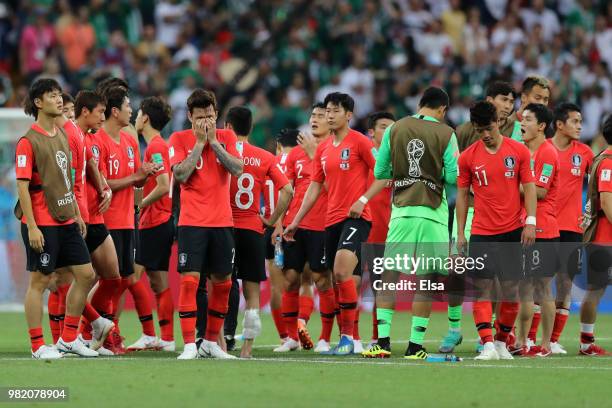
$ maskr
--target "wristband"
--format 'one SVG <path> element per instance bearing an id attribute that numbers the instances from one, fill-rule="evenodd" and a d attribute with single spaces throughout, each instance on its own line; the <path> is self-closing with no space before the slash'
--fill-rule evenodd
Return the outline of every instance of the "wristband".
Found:
<path id="1" fill-rule="evenodd" d="M 536 217 L 534 216 L 527 216 L 525 221 L 525 225 L 531 225 L 536 226 Z"/>
<path id="2" fill-rule="evenodd" d="M 365 195 L 363 195 L 357 200 L 359 201 L 365 205 L 367 204 L 369 200 L 368 199 Z"/>

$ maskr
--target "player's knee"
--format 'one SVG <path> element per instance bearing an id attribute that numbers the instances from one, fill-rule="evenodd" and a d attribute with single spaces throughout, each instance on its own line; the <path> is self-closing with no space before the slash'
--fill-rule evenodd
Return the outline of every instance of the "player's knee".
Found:
<path id="1" fill-rule="evenodd" d="M 47 275 L 43 274 L 40 272 L 33 272 L 30 274 L 29 289 L 30 290 L 42 293 L 45 291 L 51 281 L 51 274 Z"/>

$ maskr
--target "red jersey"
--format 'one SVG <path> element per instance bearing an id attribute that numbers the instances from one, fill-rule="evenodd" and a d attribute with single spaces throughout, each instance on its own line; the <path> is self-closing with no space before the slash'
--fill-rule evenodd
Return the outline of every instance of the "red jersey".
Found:
<path id="1" fill-rule="evenodd" d="M 348 134 L 336 147 L 332 136 L 318 145 L 313 162 L 313 168 L 312 181 L 327 184 L 328 196 L 326 222 L 325 227 L 338 223 L 348 218 L 349 211 L 352 206 L 368 189 L 368 175 L 374 169 L 375 159 L 371 151 L 372 141 L 359 132 L 349 129 Z M 362 214 L 362 218 L 368 221 L 372 220 L 369 205 L 366 205 Z"/>
<path id="2" fill-rule="evenodd" d="M 540 238 L 547 239 L 559 237 L 559 230 L 557 222 L 557 205 L 559 186 L 559 163 L 558 156 L 554 147 L 545 142 L 536 151 L 531 162 L 532 172 L 536 186 L 546 189 L 547 193 L 545 198 L 537 201 L 537 206 L 536 217 L 537 221 L 536 230 L 536 238 Z M 523 208 L 523 215 L 526 216 L 526 212 Z"/>
<path id="3" fill-rule="evenodd" d="M 170 170 L 168 146 L 162 137 L 158 135 L 151 139 L 144 153 L 144 162 L 150 162 L 162 165 L 162 168 L 156 173 L 148 177 L 143 188 L 143 198 L 147 196 L 154 190 L 157 185 L 157 177 L 163 174 L 169 174 Z M 172 201 L 167 193 L 164 196 L 150 205 L 142 209 L 139 220 L 139 229 L 145 229 L 154 227 L 163 224 L 169 220 L 172 214 Z"/>
<path id="4" fill-rule="evenodd" d="M 287 168 L 286 177 L 294 183 L 294 197 L 289 207 L 283 222 L 285 226 L 289 225 L 293 221 L 301 206 L 306 192 L 311 181 L 313 170 L 313 162 L 301 146 L 296 146 L 289 154 L 287 160 Z M 316 231 L 324 231 L 326 224 L 327 205 L 328 195 L 326 187 L 324 185 L 316 202 L 309 212 L 301 221 L 299 228 Z M 322 141 L 320 144 L 326 142 Z"/>
<path id="5" fill-rule="evenodd" d="M 251 230 L 263 234 L 263 225 L 259 216 L 261 193 L 268 177 L 279 190 L 289 183 L 281 168 L 276 162 L 275 156 L 264 150 L 248 143 L 239 141 L 237 145 L 237 150 L 242 153 L 242 158 L 244 165 L 243 173 L 237 178 L 232 176 L 230 187 L 230 199 L 234 224 L 235 228 Z"/>
<path id="6" fill-rule="evenodd" d="M 119 131 L 120 139 L 119 143 L 114 140 L 101 128 L 97 133 L 104 146 L 100 153 L 100 160 L 104 161 L 105 165 L 105 176 L 107 180 L 120 179 L 131 176 L 139 169 L 141 164 L 139 154 L 137 142 L 131 135 L 123 131 Z M 110 206 L 107 211 L 103 214 L 104 222 L 108 229 L 134 229 L 134 188 L 130 186 L 119 191 L 114 191 Z"/>
<path id="7" fill-rule="evenodd" d="M 605 192 L 612 193 L 612 159 L 606 158 L 601 161 L 597 170 L 597 188 L 599 193 Z M 612 224 L 603 212 L 599 217 L 595 236 L 593 242 L 612 244 Z M 607 154 L 612 154 L 612 148 L 608 148 L 605 152 Z M 599 209 L 601 211 L 601 204 Z"/>
<path id="8" fill-rule="evenodd" d="M 193 172 L 187 181 L 181 185 L 179 226 L 218 227 L 233 227 L 232 211 L 230 204 L 230 174 L 218 160 L 208 142 L 204 148 Z M 183 161 L 191 152 L 197 141 L 192 129 L 172 133 L 169 142 L 170 147 L 169 151 L 170 165 L 173 166 Z M 216 129 L 216 138 L 225 148 L 230 155 L 240 159 L 240 155 L 236 148 L 237 139 L 233 131 L 226 129 Z"/>
<path id="9" fill-rule="evenodd" d="M 269 178 L 266 178 L 264 191 L 263 192 L 263 204 L 264 206 L 262 210 L 264 217 L 268 220 L 276 207 L 277 201 L 278 203 L 279 189 L 275 185 L 273 180 Z M 283 153 L 275 157 L 275 164 L 279 165 L 282 172 L 286 175 L 286 162 L 288 153 Z"/>
<path id="10" fill-rule="evenodd" d="M 72 157 L 71 163 L 72 169 L 72 177 L 74 192 L 82 219 L 87 223 L 89 222 L 87 200 L 87 191 L 85 186 L 86 158 L 86 154 L 84 136 L 80 128 L 71 120 L 67 120 L 63 127 L 67 135 Z"/>
<path id="11" fill-rule="evenodd" d="M 506 233 L 522 227 L 521 215 L 522 208 L 519 184 L 524 183 L 534 182 L 530 167 L 530 153 L 526 146 L 519 142 L 503 137 L 502 143 L 497 152 L 493 154 L 488 152 L 483 141 L 479 140 L 466 149 L 459 157 L 459 166 L 458 187 L 467 188 L 471 186 L 474 194 L 474 216 L 472 226 L 472 235 L 494 235 Z"/>
<path id="12" fill-rule="evenodd" d="M 32 145 L 29 140 L 22 138 L 18 141 L 16 148 L 16 156 L 15 167 L 17 180 L 30 180 L 30 187 L 42 185 L 42 180 L 37 169 Z M 30 191 L 33 214 L 36 225 L 41 226 L 54 226 L 71 224 L 75 221 L 71 219 L 63 223 L 56 221 L 50 214 L 46 201 L 43 190 L 42 189 L 35 191 Z M 36 124 L 32 124 L 31 129 L 47 137 L 51 137 L 46 131 Z M 26 224 L 25 216 L 22 216 L 21 222 Z M 57 128 L 55 132 L 60 132 Z"/>
<path id="13" fill-rule="evenodd" d="M 103 214 L 99 213 L 98 209 L 100 202 L 98 192 L 91 180 L 94 175 L 86 175 L 85 179 L 86 189 L 86 196 L 88 207 L 89 224 L 104 224 L 104 219 Z M 101 175 L 107 174 L 106 173 L 104 160 L 100 160 L 102 151 L 105 150 L 105 143 L 100 138 L 99 134 L 86 133 L 85 136 L 86 157 L 87 161 L 91 158 L 93 158 L 97 164 L 98 169 Z"/>
<path id="14" fill-rule="evenodd" d="M 554 147 L 557 152 L 559 160 L 559 185 L 564 186 L 558 190 L 557 200 L 556 215 L 559 229 L 565 231 L 571 231 L 579 233 L 583 232 L 581 226 L 583 201 L 582 197 L 584 176 L 589 173 L 594 157 L 592 150 L 586 145 L 577 141 L 572 141 L 569 147 L 564 150 L 559 150 L 552 142 L 552 138 L 547 141 Z"/>
<path id="15" fill-rule="evenodd" d="M 387 236 L 391 213 L 392 189 L 392 182 L 388 181 L 385 188 L 368 202 L 372 213 L 372 227 L 367 242 L 374 243 L 385 243 Z M 375 180 L 373 171 L 370 171 L 368 178 L 368 185 L 371 185 Z M 375 157 L 377 153 L 375 147 L 372 147 L 372 151 Z"/>

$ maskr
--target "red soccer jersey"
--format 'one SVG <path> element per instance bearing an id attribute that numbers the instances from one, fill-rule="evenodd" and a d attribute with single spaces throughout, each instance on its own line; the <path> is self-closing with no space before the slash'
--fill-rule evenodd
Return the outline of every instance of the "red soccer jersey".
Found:
<path id="1" fill-rule="evenodd" d="M 105 161 L 105 175 L 107 180 L 122 179 L 135 173 L 140 167 L 140 160 L 137 142 L 131 135 L 121 130 L 119 144 L 114 140 L 101 128 L 97 133 L 104 147 L 101 151 L 100 160 Z M 131 186 L 119 191 L 114 191 L 109 209 L 103 214 L 105 226 L 109 229 L 134 229 L 134 188 Z"/>
<path id="2" fill-rule="evenodd" d="M 559 237 L 559 230 L 557 220 L 557 205 L 559 186 L 559 162 L 557 153 L 555 148 L 548 143 L 544 142 L 538 149 L 533 156 L 532 163 L 532 173 L 536 186 L 546 189 L 547 193 L 545 198 L 537 201 L 537 206 L 536 217 L 537 221 L 536 230 L 536 238 L 548 239 Z M 526 212 L 523 208 L 523 218 L 526 217 Z"/>
<path id="3" fill-rule="evenodd" d="M 386 241 L 391 213 L 392 189 L 392 183 L 389 181 L 384 189 L 370 200 L 368 203 L 372 213 L 372 227 L 368 238 L 368 242 L 373 243 L 383 243 Z M 370 185 L 376 180 L 372 170 L 368 177 L 368 185 Z"/>
<path id="4" fill-rule="evenodd" d="M 333 137 L 328 138 L 317 147 L 314 159 L 312 181 L 327 184 L 328 194 L 327 213 L 325 226 L 327 227 L 347 219 L 351 206 L 368 190 L 368 174 L 374 169 L 375 159 L 371 151 L 372 141 L 359 132 L 349 129 L 347 136 L 335 147 Z M 368 221 L 372 221 L 370 207 L 366 205 L 362 214 L 362 218 Z"/>
<path id="5" fill-rule="evenodd" d="M 268 219 L 271 215 L 276 207 L 277 201 L 278 203 L 279 189 L 275 185 L 273 180 L 269 178 L 266 178 L 265 185 L 262 192 L 263 196 L 263 204 L 264 206 L 262 211 L 265 218 Z M 286 168 L 286 164 L 288 153 L 282 153 L 281 155 L 275 156 L 275 164 L 279 165 L 282 172 L 285 174 L 287 170 Z"/>
<path id="6" fill-rule="evenodd" d="M 86 174 L 86 195 L 88 206 L 89 224 L 104 224 L 104 219 L 103 214 L 99 213 L 98 209 L 100 202 L 98 192 L 91 180 L 93 175 Z M 88 161 L 92 157 L 97 164 L 99 172 L 103 175 L 106 174 L 105 163 L 101 158 L 101 154 L 105 149 L 105 143 L 102 142 L 98 134 L 86 133 L 85 135 L 86 157 Z"/>
<path id="7" fill-rule="evenodd" d="M 588 174 L 592 164 L 594 155 L 591 149 L 586 145 L 577 141 L 572 141 L 569 147 L 564 150 L 559 150 L 552 142 L 552 138 L 547 141 L 554 147 L 557 152 L 559 160 L 559 185 L 563 187 L 558 190 L 556 215 L 558 224 L 560 230 L 582 233 L 580 225 L 582 218 L 582 199 L 583 183 L 584 177 Z"/>
<path id="8" fill-rule="evenodd" d="M 41 186 L 42 180 L 37 170 L 32 146 L 29 140 L 22 138 L 18 142 L 16 148 L 16 158 L 15 167 L 17 180 L 30 180 L 30 187 L 35 186 Z M 75 222 L 71 219 L 63 223 L 56 221 L 50 214 L 43 191 L 41 189 L 37 191 L 30 191 L 30 194 L 34 219 L 38 226 L 50 226 L 67 225 Z M 46 131 L 36 124 L 32 124 L 31 128 L 40 133 L 46 137 L 50 137 Z M 21 221 L 26 224 L 25 215 Z"/>
<path id="9" fill-rule="evenodd" d="M 153 175 L 148 177 L 143 188 L 143 198 L 149 195 L 157 185 L 157 177 L 163 174 L 169 174 L 170 170 L 168 146 L 160 135 L 153 137 L 145 150 L 144 158 L 144 162 L 150 162 L 163 165 L 161 169 Z M 139 225 L 139 229 L 145 229 L 154 227 L 162 224 L 168 221 L 172 214 L 172 201 L 167 193 L 164 196 L 150 205 L 144 208 L 140 214 Z"/>
<path id="10" fill-rule="evenodd" d="M 193 172 L 187 181 L 181 185 L 179 226 L 218 227 L 233 227 L 232 211 L 230 204 L 230 174 L 218 160 L 211 146 L 207 142 Z M 173 133 L 169 142 L 170 147 L 169 152 L 170 164 L 173 166 L 183 161 L 191 152 L 196 142 L 196 138 L 192 129 Z M 230 155 L 239 158 L 240 155 L 236 148 L 237 139 L 233 131 L 225 129 L 216 129 L 217 139 L 226 149 Z"/>
<path id="11" fill-rule="evenodd" d="M 521 218 L 522 206 L 519 185 L 523 183 L 534 182 L 530 167 L 530 152 L 523 144 L 508 138 L 503 138 L 502 143 L 497 152 L 493 154 L 487 151 L 483 141 L 479 140 L 466 149 L 459 157 L 459 169 L 458 186 L 464 188 L 472 187 L 474 194 L 474 215 L 471 234 L 476 235 L 496 235 L 512 231 L 522 226 Z"/>
<path id="12" fill-rule="evenodd" d="M 600 162 L 597 171 L 597 189 L 600 194 L 603 192 L 612 193 L 612 159 L 605 159 Z M 605 214 L 600 214 L 598 221 L 597 228 L 593 242 L 612 244 L 612 225 Z M 612 148 L 608 148 L 605 153 L 608 154 L 612 154 Z M 601 210 L 601 204 L 599 209 Z"/>
<path id="13" fill-rule="evenodd" d="M 234 224 L 234 228 L 246 229 L 254 231 L 259 233 L 263 233 L 263 225 L 259 217 L 259 213 L 261 198 L 261 193 L 265 186 L 266 178 L 269 178 L 277 188 L 277 190 L 289 183 L 280 166 L 276 162 L 275 156 L 268 152 L 260 148 L 253 146 L 246 142 L 237 142 L 237 150 L 242 153 L 242 157 L 244 165 L 243 174 L 237 178 L 232 176 L 230 187 L 230 199 Z"/>
<path id="14" fill-rule="evenodd" d="M 86 154 L 84 137 L 82 132 L 72 120 L 67 120 L 63 127 L 67 135 L 72 157 L 71 163 L 72 165 L 72 177 L 74 188 L 74 192 L 81 215 L 82 219 L 87 223 L 89 222 L 87 200 L 87 191 L 85 185 L 85 171 L 86 173 L 85 160 Z"/>
<path id="15" fill-rule="evenodd" d="M 289 207 L 283 222 L 285 226 L 289 225 L 293 221 L 301 206 L 306 192 L 311 181 L 313 169 L 313 162 L 301 146 L 296 146 L 289 154 L 287 160 L 287 169 L 286 174 L 288 179 L 294 182 L 294 197 Z M 299 228 L 316 231 L 324 231 L 326 224 L 326 220 L 328 193 L 324 185 L 316 202 L 307 215 L 302 219 Z M 325 141 L 319 142 L 324 144 Z"/>

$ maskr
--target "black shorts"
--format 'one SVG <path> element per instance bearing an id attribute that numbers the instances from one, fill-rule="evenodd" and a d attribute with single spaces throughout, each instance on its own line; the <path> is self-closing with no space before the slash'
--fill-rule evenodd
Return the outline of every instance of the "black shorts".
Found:
<path id="1" fill-rule="evenodd" d="M 174 221 L 171 216 L 168 221 L 155 227 L 137 230 L 136 250 L 135 263 L 142 266 L 149 271 L 168 271 L 169 267 L 169 262 L 171 250 L 174 239 Z"/>
<path id="2" fill-rule="evenodd" d="M 106 239 L 109 235 L 109 232 L 105 225 L 106 224 L 89 224 L 87 227 L 87 234 L 85 240 L 88 250 L 90 254 L 94 252 Z"/>
<path id="3" fill-rule="evenodd" d="M 560 233 L 559 270 L 560 273 L 564 273 L 569 275 L 572 280 L 577 275 L 581 273 L 582 268 L 583 248 L 584 246 L 582 242 L 583 238 L 582 234 L 572 231 L 565 231 L 561 230 Z"/>
<path id="4" fill-rule="evenodd" d="M 271 238 L 274 231 L 274 228 L 270 227 L 266 227 L 264 233 L 264 239 L 265 259 L 268 260 L 273 260 L 274 258 L 274 246 L 272 245 Z"/>
<path id="5" fill-rule="evenodd" d="M 261 282 L 266 280 L 265 261 L 264 235 L 248 229 L 234 229 L 235 251 L 236 254 L 234 266 L 236 270 L 236 274 L 237 278 L 243 280 L 251 282 Z"/>
<path id="6" fill-rule="evenodd" d="M 472 234 L 470 238 L 468 251 L 471 258 L 477 260 L 481 260 L 483 267 L 479 268 L 477 267 L 471 270 L 473 277 L 480 279 L 492 279 L 497 276 L 500 281 L 520 280 L 523 276 L 523 250 L 521 242 L 522 227 L 515 230 L 501 234 L 491 235 L 478 235 Z"/>
<path id="7" fill-rule="evenodd" d="M 587 278 L 587 284 L 589 285 L 594 289 L 605 289 L 608 285 L 612 284 L 612 244 L 605 245 L 590 243 L 586 245 Z"/>
<path id="8" fill-rule="evenodd" d="M 559 238 L 554 238 L 550 239 L 537 239 L 533 246 L 524 249 L 524 260 L 523 264 L 525 269 L 524 273 L 525 277 L 534 278 L 552 278 L 556 273 L 559 267 L 558 259 L 559 261 Z"/>
<path id="9" fill-rule="evenodd" d="M 55 226 L 38 226 L 44 237 L 43 253 L 39 253 L 30 247 L 29 242 L 27 225 L 21 223 L 21 232 L 26 251 L 27 266 L 27 270 L 33 272 L 38 271 L 45 275 L 53 273 L 55 269 L 63 267 L 88 264 L 91 260 L 84 240 L 80 233 L 78 224 L 74 223 L 69 225 Z"/>
<path id="10" fill-rule="evenodd" d="M 337 250 L 346 249 L 354 253 L 358 257 L 358 262 L 353 274 L 361 277 L 361 244 L 367 242 L 372 223 L 361 218 L 357 219 L 349 218 L 325 228 L 325 256 L 327 269 L 333 270 Z"/>
<path id="11" fill-rule="evenodd" d="M 134 251 L 135 253 L 134 234 L 135 234 L 133 229 L 111 229 L 109 232 L 113 240 L 118 260 L 120 276 L 124 278 L 134 274 Z"/>
<path id="12" fill-rule="evenodd" d="M 325 253 L 325 231 L 316 231 L 298 228 L 294 236 L 295 241 L 283 241 L 284 265 L 284 270 L 293 269 L 299 273 L 303 272 L 305 263 L 308 262 L 310 269 L 314 272 L 322 272 L 326 270 Z"/>
<path id="13" fill-rule="evenodd" d="M 234 263 L 235 249 L 232 227 L 210 227 L 178 226 L 178 272 L 188 272 L 211 273 L 229 275 L 232 273 Z"/>

